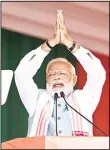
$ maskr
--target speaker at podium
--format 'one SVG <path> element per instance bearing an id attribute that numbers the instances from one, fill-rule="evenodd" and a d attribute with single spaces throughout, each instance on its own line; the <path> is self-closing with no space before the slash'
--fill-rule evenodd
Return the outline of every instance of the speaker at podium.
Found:
<path id="1" fill-rule="evenodd" d="M 65 137 L 47 137 L 49 136 L 42 137 L 44 136 L 39 137 L 35 136 L 36 137 L 30 137 L 18 138 L 3 142 L 2 144 L 1 142 L 1 148 L 4 149 L 54 149 L 74 149 L 109 149 L 109 137 Z M 11 70 L 1 70 L 2 74 L 1 72 L 1 85 L 2 93 L 1 91 L 2 96 L 1 103 L 2 105 L 5 104 L 7 99 L 8 95 L 12 80 L 13 75 L 13 71 Z"/>
<path id="2" fill-rule="evenodd" d="M 13 71 L 11 70 L 1 70 L 1 105 L 5 104 L 7 99 L 8 95 L 12 80 L 13 75 Z"/>

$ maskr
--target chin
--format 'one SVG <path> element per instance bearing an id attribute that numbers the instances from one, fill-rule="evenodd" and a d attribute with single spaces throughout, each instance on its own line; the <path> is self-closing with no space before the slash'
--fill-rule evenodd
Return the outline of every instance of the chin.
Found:
<path id="1" fill-rule="evenodd" d="M 47 90 L 48 93 L 53 97 L 54 97 L 54 94 L 57 93 L 58 93 L 59 98 L 60 96 L 60 92 L 64 90 L 57 88 L 51 89 L 53 88 L 48 87 Z"/>
<path id="2" fill-rule="evenodd" d="M 58 93 L 59 98 L 60 96 L 60 92 L 64 91 L 64 89 L 62 88 L 55 88 L 57 89 L 53 89 L 54 93 Z"/>
<path id="3" fill-rule="evenodd" d="M 59 98 L 60 96 L 60 92 L 64 92 L 65 96 L 68 96 L 73 90 L 73 86 L 69 87 L 71 86 L 66 86 L 66 88 L 62 87 L 63 88 L 53 88 L 49 86 L 46 87 L 48 88 L 46 88 L 48 93 L 53 97 L 54 97 L 54 94 L 57 93 L 58 93 Z"/>
<path id="4" fill-rule="evenodd" d="M 71 93 L 73 92 L 73 83 L 72 82 L 70 83 L 65 85 L 61 87 L 52 88 L 52 84 L 50 87 L 47 83 L 46 85 L 46 89 L 49 94 L 53 97 L 54 97 L 54 94 L 57 93 L 58 93 L 59 98 L 60 96 L 60 92 L 64 92 L 65 96 L 67 96 Z"/>

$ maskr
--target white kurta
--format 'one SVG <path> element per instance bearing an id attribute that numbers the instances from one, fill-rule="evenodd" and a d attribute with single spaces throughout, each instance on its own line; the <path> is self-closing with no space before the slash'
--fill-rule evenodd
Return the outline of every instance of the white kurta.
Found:
<path id="1" fill-rule="evenodd" d="M 28 131 L 28 136 L 34 136 L 36 135 L 36 131 L 38 124 L 38 122 L 42 108 L 43 108 L 47 101 L 49 98 L 49 100 L 51 104 L 51 110 L 50 117 L 49 117 L 51 120 L 51 117 L 53 109 L 53 101 L 51 96 L 47 93 L 45 89 L 41 90 L 42 89 L 38 89 L 37 85 L 35 84 L 33 78 L 36 73 L 40 67 L 44 59 L 48 54 L 48 53 L 42 50 L 40 45 L 37 49 L 33 50 L 26 55 L 20 62 L 15 72 L 15 82 L 21 99 L 25 107 L 29 114 Z M 78 104 L 81 109 L 82 114 L 86 117 L 91 121 L 92 121 L 92 116 L 100 100 L 100 98 L 102 90 L 106 77 L 106 73 L 99 59 L 94 56 L 90 51 L 80 46 L 79 50 L 73 53 L 73 54 L 77 59 L 83 67 L 87 74 L 87 80 L 85 85 L 82 90 L 78 90 L 74 91 L 74 95 Z M 90 136 L 92 136 L 92 125 L 85 120 L 86 123 L 88 127 L 88 131 Z M 46 136 L 47 129 L 49 122 L 49 120 L 46 123 L 46 127 L 45 134 Z"/>

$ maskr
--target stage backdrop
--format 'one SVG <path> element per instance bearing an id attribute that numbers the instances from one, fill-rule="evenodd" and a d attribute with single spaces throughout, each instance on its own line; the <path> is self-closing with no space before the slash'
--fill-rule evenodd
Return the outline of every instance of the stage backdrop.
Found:
<path id="1" fill-rule="evenodd" d="M 27 124 L 28 114 L 25 108 L 20 99 L 15 83 L 14 78 L 13 78 L 8 97 L 6 103 L 2 106 L 1 107 L 1 142 L 2 142 L 16 138 L 21 137 L 26 137 L 27 133 Z M 15 71 L 15 70 L 18 65 L 20 61 L 27 53 L 41 45 L 44 41 L 43 39 L 34 38 L 20 34 L 6 30 L 2 29 L 1 34 L 2 39 L 1 44 L 2 42 L 1 49 L 1 69 L 7 70 L 8 69 Z M 74 56 L 72 56 L 68 50 L 66 50 L 64 46 L 58 45 L 52 51 L 46 58 L 43 63 L 41 67 L 35 76 L 34 79 L 37 84 L 39 88 L 45 88 L 45 71 L 47 63 L 52 59 L 56 57 L 61 57 L 59 56 L 65 57 L 69 60 L 70 60 L 72 64 L 76 67 L 76 71 L 79 75 L 78 80 L 78 86 L 77 84 L 75 88 L 82 88 L 86 79 L 85 77 L 85 73 L 80 65 Z M 104 86 L 103 95 L 102 93 L 101 101 L 93 117 L 94 117 L 94 121 L 97 125 L 108 133 L 108 77 L 107 80 Z M 106 70 L 108 71 L 108 58 L 107 56 L 103 56 L 96 54 L 101 60 Z M 102 135 L 100 132 L 95 129 L 94 130 L 94 134 L 95 136 Z"/>

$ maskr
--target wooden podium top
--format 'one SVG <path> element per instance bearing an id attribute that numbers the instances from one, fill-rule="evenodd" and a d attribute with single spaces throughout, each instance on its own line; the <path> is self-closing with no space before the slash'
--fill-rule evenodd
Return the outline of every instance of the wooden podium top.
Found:
<path id="1" fill-rule="evenodd" d="M 45 142 L 45 148 L 50 149 L 54 148 L 57 149 L 109 149 L 109 137 L 46 137 Z"/>
<path id="2" fill-rule="evenodd" d="M 46 136 L 46 137 L 39 136 L 39 137 L 20 138 L 18 138 L 8 141 L 2 143 L 2 149 L 54 149 L 52 148 L 57 149 L 109 149 L 109 137 L 50 137 Z"/>
<path id="3" fill-rule="evenodd" d="M 1 148 L 4 149 L 45 149 L 45 137 L 41 136 L 43 137 L 36 137 L 22 138 L 18 138 L 8 141 L 2 143 Z"/>

